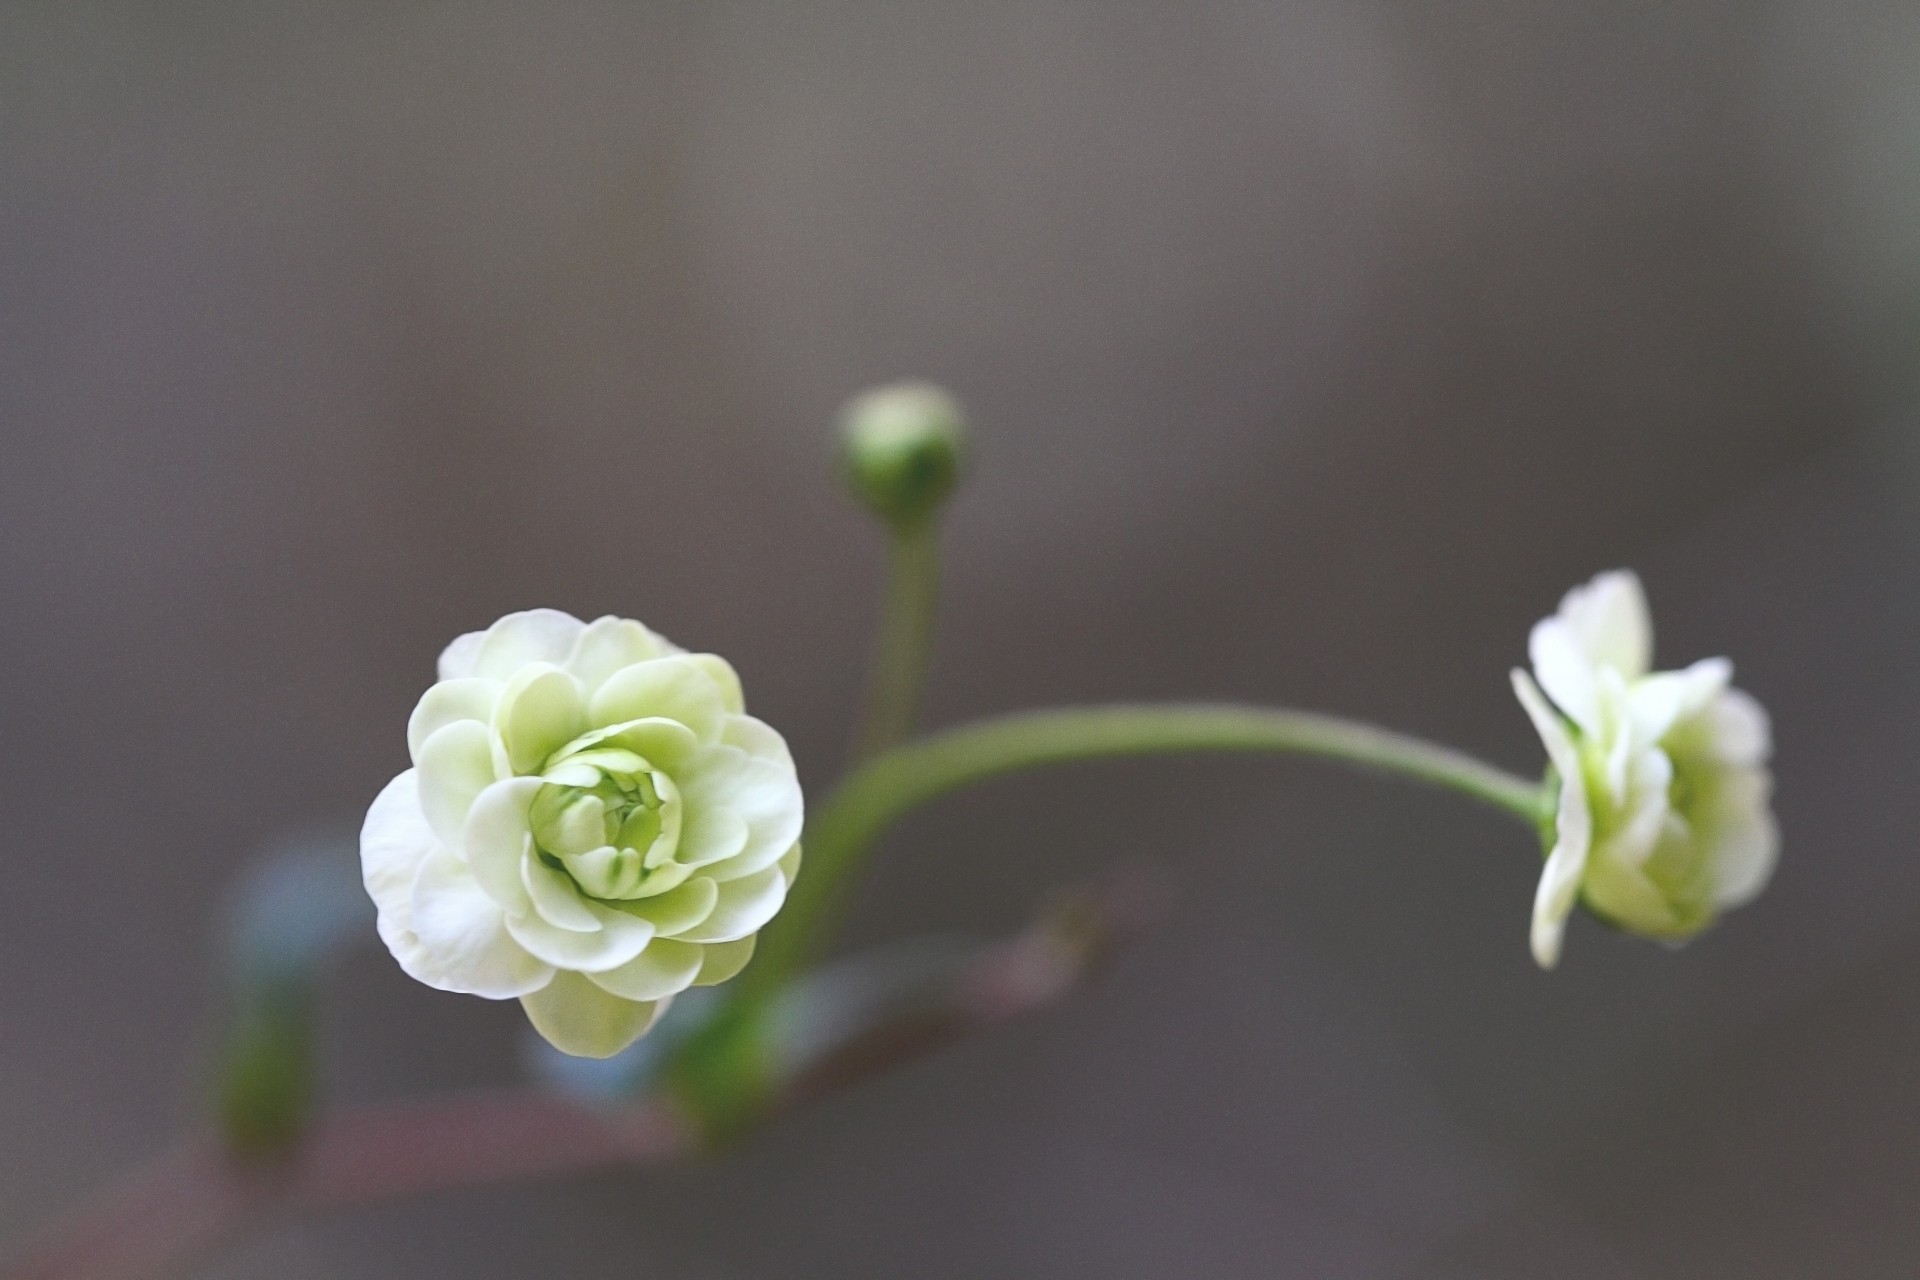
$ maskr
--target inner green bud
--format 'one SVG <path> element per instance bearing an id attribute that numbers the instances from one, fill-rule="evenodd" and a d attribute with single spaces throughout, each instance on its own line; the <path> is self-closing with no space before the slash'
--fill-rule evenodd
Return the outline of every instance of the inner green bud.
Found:
<path id="1" fill-rule="evenodd" d="M 670 778 L 634 752 L 613 746 L 583 750 L 553 765 L 545 774 L 546 784 L 537 792 L 529 813 L 530 827 L 541 858 L 569 875 L 584 894 L 597 899 L 624 900 L 648 896 L 659 887 L 648 885 L 657 870 L 671 862 L 678 845 L 682 813 L 679 792 Z"/>

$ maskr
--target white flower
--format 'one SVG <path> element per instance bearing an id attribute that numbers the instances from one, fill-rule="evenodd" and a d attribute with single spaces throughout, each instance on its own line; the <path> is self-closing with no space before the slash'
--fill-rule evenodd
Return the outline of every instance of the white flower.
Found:
<path id="1" fill-rule="evenodd" d="M 514 613 L 449 645 L 407 728 L 413 767 L 396 777 L 372 804 L 362 834 L 363 876 L 378 909 L 379 934 L 407 973 L 437 989 L 520 1001 L 539 1032 L 565 1053 L 605 1058 L 640 1037 L 679 990 L 725 981 L 748 963 L 757 931 L 780 909 L 799 862 L 803 801 L 790 754 L 778 733 L 745 713 L 738 678 L 724 659 L 685 652 L 635 622 L 606 616 L 588 625 L 560 611 Z"/>
<path id="2" fill-rule="evenodd" d="M 1684 940 L 1708 926 L 1721 910 L 1750 901 L 1765 886 L 1778 855 L 1778 833 L 1770 808 L 1770 735 L 1767 715 L 1755 700 L 1730 685 L 1732 666 L 1725 658 L 1704 659 L 1681 671 L 1650 672 L 1653 645 L 1650 619 L 1640 583 L 1631 572 L 1603 573 L 1565 596 L 1557 614 L 1535 625 L 1529 646 L 1535 679 L 1515 669 L 1512 684 L 1546 746 L 1560 786 L 1552 845 L 1536 895 L 1531 938 L 1534 957 L 1546 969 L 1557 963 L 1566 921 L 1578 896 L 1599 916 L 1627 931 L 1668 940 Z"/>

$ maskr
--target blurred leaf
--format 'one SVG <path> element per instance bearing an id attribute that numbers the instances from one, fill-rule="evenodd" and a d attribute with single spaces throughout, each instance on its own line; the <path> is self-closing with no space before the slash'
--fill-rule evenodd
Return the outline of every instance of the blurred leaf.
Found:
<path id="1" fill-rule="evenodd" d="M 314 996 L 318 977 L 347 940 L 372 933 L 373 911 L 359 880 L 357 851 L 351 838 L 308 834 L 285 839 L 245 876 L 235 893 L 230 910 L 228 956 L 231 1014 L 218 1065 L 218 1119 L 228 1140 L 238 1151 L 265 1153 L 284 1149 L 299 1137 L 310 1114 L 314 1096 Z"/>

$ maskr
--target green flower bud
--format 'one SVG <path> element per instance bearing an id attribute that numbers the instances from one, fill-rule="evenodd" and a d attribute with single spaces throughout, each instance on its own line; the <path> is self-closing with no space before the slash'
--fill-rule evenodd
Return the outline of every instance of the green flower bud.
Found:
<path id="1" fill-rule="evenodd" d="M 913 525 L 932 517 L 957 484 L 964 450 L 964 422 L 958 404 L 944 391 L 928 383 L 904 382 L 873 389 L 851 399 L 842 411 L 840 420 L 844 462 L 851 487 L 863 504 L 895 528 Z"/>

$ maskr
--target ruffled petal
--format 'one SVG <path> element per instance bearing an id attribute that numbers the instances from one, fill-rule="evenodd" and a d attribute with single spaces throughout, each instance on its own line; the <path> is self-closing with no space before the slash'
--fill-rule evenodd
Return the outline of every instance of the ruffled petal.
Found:
<path id="1" fill-rule="evenodd" d="M 619 909 L 651 923 L 660 937 L 676 937 L 706 920 L 719 900 L 719 887 L 710 877 L 700 876 L 688 880 L 666 893 L 622 903 Z"/>
<path id="2" fill-rule="evenodd" d="M 627 666 L 674 654 L 678 649 L 639 622 L 606 615 L 587 625 L 577 637 L 574 648 L 564 665 L 580 682 L 588 698 L 598 690 L 611 675 Z"/>
<path id="3" fill-rule="evenodd" d="M 575 677 L 557 666 L 537 663 L 524 666 L 509 680 L 499 696 L 494 721 L 514 773 L 529 774 L 537 771 L 549 756 L 581 735 L 587 728 L 584 698 Z"/>
<path id="4" fill-rule="evenodd" d="M 1600 694 L 1597 669 L 1583 650 L 1577 638 L 1561 617 L 1556 616 L 1538 622 L 1529 635 L 1529 659 L 1539 684 L 1558 707 L 1588 734 L 1597 734 L 1601 727 Z"/>
<path id="5" fill-rule="evenodd" d="M 505 928 L 528 952 L 558 969 L 583 972 L 603 971 L 625 964 L 643 951 L 654 936 L 655 928 L 649 921 L 582 899 L 583 903 L 601 926 L 597 931 L 585 932 L 559 927 L 536 913 L 506 917 Z"/>
<path id="6" fill-rule="evenodd" d="M 408 770 L 395 777 L 378 795 L 369 809 L 360 837 L 363 882 L 377 909 L 377 933 L 407 973 L 414 974 L 421 946 L 412 929 L 412 887 L 420 868 L 437 841 L 419 806 L 416 771 Z"/>
<path id="7" fill-rule="evenodd" d="M 528 826 L 528 810 L 541 785 L 538 778 L 511 778 L 492 784 L 477 797 L 466 816 L 460 847 L 475 881 L 510 914 L 522 914 L 530 908 L 521 870 L 530 852 L 531 838 Z"/>
<path id="8" fill-rule="evenodd" d="M 629 1000 L 657 1000 L 677 994 L 692 985 L 704 969 L 704 946 L 656 937 L 638 957 L 619 968 L 588 975 L 594 984 L 613 994 Z"/>
<path id="9" fill-rule="evenodd" d="M 643 1035 L 664 1011 L 668 1002 L 640 1002 L 625 1000 L 601 989 L 583 976 L 561 971 L 547 987 L 522 998 L 522 1006 L 535 1029 L 557 1049 L 575 1056 L 597 1058 L 612 1057 Z"/>
<path id="10" fill-rule="evenodd" d="M 477 797 L 496 780 L 491 735 L 486 725 L 470 720 L 459 720 L 438 729 L 424 742 L 419 753 L 417 769 L 421 806 L 426 818 L 442 843 L 458 848 L 467 815 Z"/>
<path id="11" fill-rule="evenodd" d="M 535 857 L 528 856 L 520 864 L 521 877 L 533 911 L 550 924 L 565 930 L 586 933 L 599 932 L 602 927 L 601 921 L 582 897 L 570 877 L 548 866 Z"/>
<path id="12" fill-rule="evenodd" d="M 1765 888 L 1777 863 L 1780 841 L 1778 827 L 1770 807 L 1771 777 L 1765 769 L 1738 769 L 1722 779 L 1713 824 L 1713 845 L 1707 852 L 1713 869 L 1715 906 L 1724 909 L 1745 904 Z"/>
<path id="13" fill-rule="evenodd" d="M 753 876 L 720 883 L 716 904 L 706 918 L 697 925 L 676 935 L 685 941 L 718 943 L 734 941 L 756 932 L 777 914 L 786 897 L 789 882 L 779 867 L 773 866 Z"/>
<path id="14" fill-rule="evenodd" d="M 751 935 L 731 942 L 710 944 L 703 946 L 703 964 L 692 985 L 705 987 L 717 985 L 731 979 L 743 970 L 752 957 L 757 943 L 757 935 Z"/>
<path id="15" fill-rule="evenodd" d="M 502 686 L 500 682 L 477 678 L 457 678 L 442 681 L 429 688 L 415 708 L 408 725 L 408 740 L 410 756 L 417 764 L 422 746 L 431 734 L 448 724 L 463 720 L 474 720 L 484 725 L 490 723 Z"/>
<path id="16" fill-rule="evenodd" d="M 688 659 L 702 669 L 713 681 L 720 692 L 723 707 L 725 711 L 735 716 L 743 714 L 745 709 L 744 696 L 740 679 L 731 664 L 718 655 L 709 653 L 687 654 Z"/>
<path id="17" fill-rule="evenodd" d="M 1644 675 L 1651 667 L 1653 640 L 1650 614 L 1640 580 L 1632 571 L 1619 570 L 1600 573 L 1587 584 L 1571 589 L 1563 599 L 1558 613 L 1590 664 L 1612 667 L 1630 682 Z"/>
<path id="18" fill-rule="evenodd" d="M 612 675 L 595 694 L 589 707 L 592 724 L 605 725 L 651 717 L 661 717 L 681 722 L 703 742 L 717 739 L 725 712 L 720 689 L 702 667 L 688 656 L 682 655 L 633 664 Z"/>
<path id="19" fill-rule="evenodd" d="M 1733 674 L 1732 663 L 1724 658 L 1710 658 L 1694 663 L 1683 670 L 1654 673 L 1634 682 L 1628 692 L 1634 731 L 1638 740 L 1645 743 L 1657 742 L 1678 723 L 1699 714 L 1727 689 Z"/>
<path id="20" fill-rule="evenodd" d="M 488 629 L 474 654 L 472 674 L 505 681 L 529 663 L 542 662 L 557 665 L 567 660 L 584 625 L 571 615 L 553 609 L 537 609 L 505 615 Z"/>
<path id="21" fill-rule="evenodd" d="M 416 978 L 439 989 L 499 999 L 524 995 L 543 986 L 554 971 L 519 945 L 507 932 L 503 910 L 475 881 L 465 864 L 445 847 L 436 847 L 422 864 L 414 882 L 411 899 L 411 926 L 420 943 L 417 967 L 407 970 Z"/>

